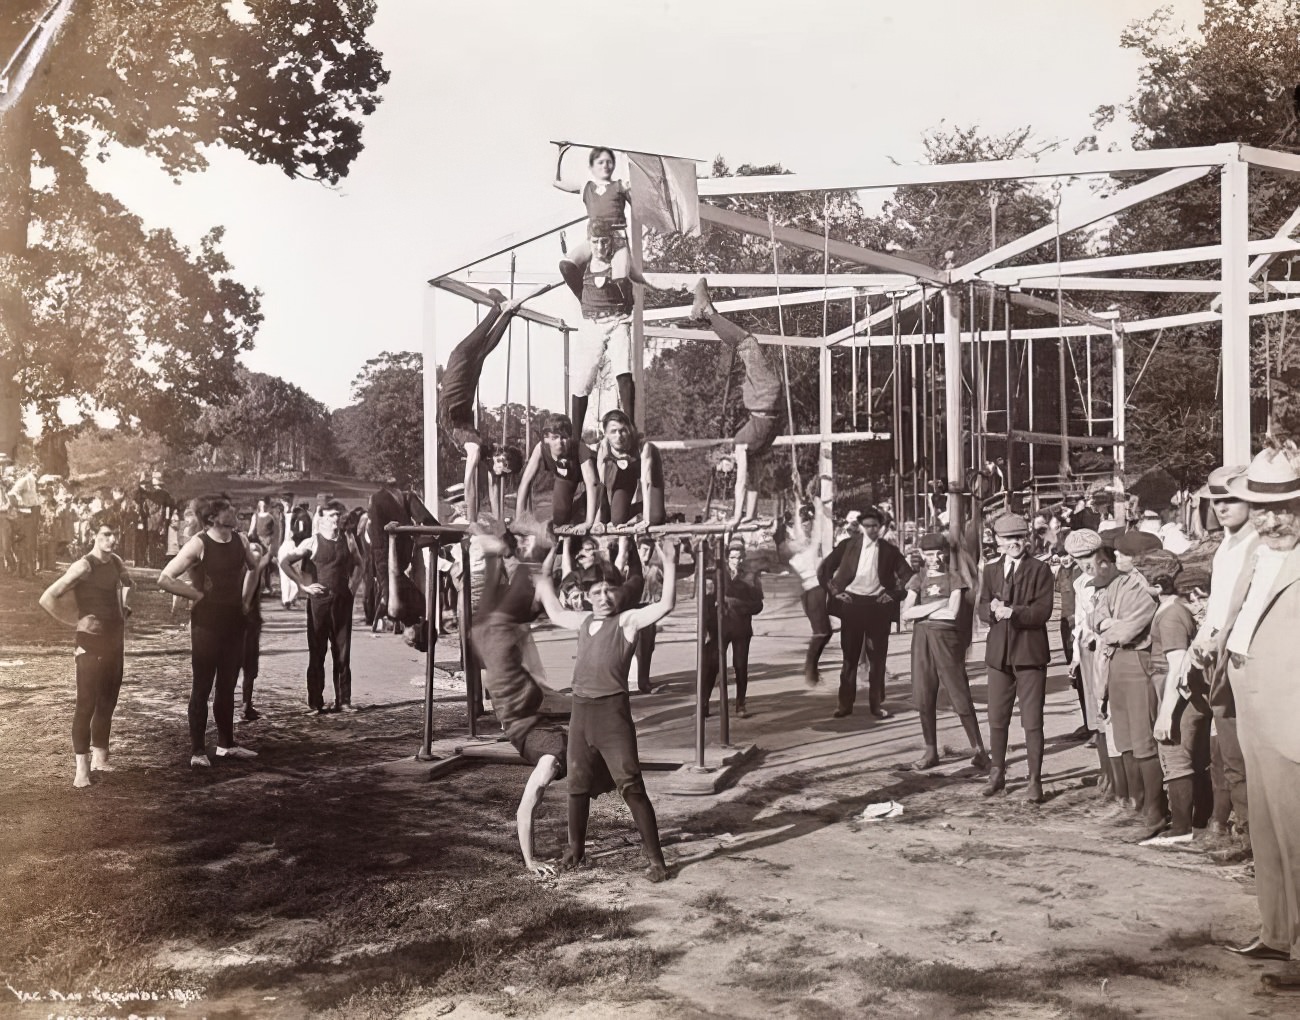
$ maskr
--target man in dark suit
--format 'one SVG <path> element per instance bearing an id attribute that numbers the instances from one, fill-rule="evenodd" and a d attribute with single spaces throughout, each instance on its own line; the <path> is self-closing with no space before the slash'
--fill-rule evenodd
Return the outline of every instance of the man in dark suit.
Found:
<path id="1" fill-rule="evenodd" d="M 873 507 L 863 512 L 860 519 L 861 530 L 834 548 L 818 568 L 819 581 L 828 593 L 828 611 L 842 619 L 841 644 L 843 655 L 837 708 L 833 714 L 837 718 L 851 714 L 856 696 L 858 661 L 865 647 L 870 666 L 869 707 L 874 717 L 885 718 L 889 715 L 882 706 L 885 690 L 885 671 L 890 631 L 913 571 L 897 547 L 879 539 L 883 523 L 883 515 Z"/>
<path id="2" fill-rule="evenodd" d="M 1036 804 L 1042 801 L 1041 769 L 1044 747 L 1043 721 L 1046 669 L 1050 657 L 1046 625 L 1053 611 L 1054 584 L 1050 567 L 1026 554 L 1029 532 L 1027 520 L 1014 514 L 1004 514 L 992 525 L 1000 557 L 984 567 L 978 610 L 979 619 L 989 627 L 986 643 L 988 720 L 990 728 L 992 767 L 983 795 L 994 796 L 1005 788 L 1006 758 L 1011 713 L 1017 696 L 1020 702 L 1020 715 L 1026 738 L 1028 777 L 1025 797 Z"/>

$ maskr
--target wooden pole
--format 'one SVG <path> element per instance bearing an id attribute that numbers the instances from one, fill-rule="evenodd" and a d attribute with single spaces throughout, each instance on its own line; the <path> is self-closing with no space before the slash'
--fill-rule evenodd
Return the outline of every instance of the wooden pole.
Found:
<path id="1" fill-rule="evenodd" d="M 436 289 L 426 286 L 424 297 L 422 349 L 422 367 L 423 453 L 423 480 L 425 501 L 436 509 L 440 498 L 438 463 L 438 413 L 436 321 Z"/>
<path id="2" fill-rule="evenodd" d="M 727 564 L 726 535 L 710 540 L 717 543 L 717 551 L 715 561 L 715 582 L 717 635 L 719 704 L 720 744 L 725 747 L 730 745 L 729 732 L 729 714 L 726 658 L 723 637 L 727 575 L 728 568 Z"/>

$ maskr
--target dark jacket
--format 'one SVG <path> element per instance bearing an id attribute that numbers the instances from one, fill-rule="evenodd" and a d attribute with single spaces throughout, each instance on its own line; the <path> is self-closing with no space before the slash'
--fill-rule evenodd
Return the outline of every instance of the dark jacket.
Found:
<path id="1" fill-rule="evenodd" d="M 847 589 L 856 575 L 863 543 L 863 535 L 859 532 L 836 546 L 822 562 L 818 569 L 819 582 L 830 594 L 830 608 L 833 613 L 835 597 Z M 891 543 L 880 540 L 878 544 L 878 573 L 881 585 L 895 603 L 901 603 L 906 595 L 906 586 L 914 572 L 900 551 Z"/>
<path id="2" fill-rule="evenodd" d="M 1003 556 L 984 566 L 978 609 L 979 619 L 990 627 L 986 641 L 986 664 L 994 668 L 1009 666 L 1045 667 L 1051 659 L 1046 625 L 1053 612 L 1054 578 L 1048 565 L 1025 554 L 1019 561 L 1008 590 Z M 1006 621 L 994 621 L 989 606 L 994 597 L 1012 608 L 1012 616 Z"/>
<path id="3" fill-rule="evenodd" d="M 752 617 L 762 612 L 764 605 L 764 596 L 759 575 L 743 569 L 734 578 L 728 574 L 723 609 L 723 628 L 727 638 L 753 635 Z M 710 627 L 716 631 L 716 597 L 711 590 L 706 601 L 706 619 Z"/>

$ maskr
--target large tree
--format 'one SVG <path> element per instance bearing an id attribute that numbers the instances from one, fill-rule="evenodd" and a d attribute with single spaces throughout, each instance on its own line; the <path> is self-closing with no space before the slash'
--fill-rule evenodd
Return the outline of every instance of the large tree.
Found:
<path id="1" fill-rule="evenodd" d="M 233 392 L 236 354 L 250 346 L 260 319 L 258 295 L 234 279 L 216 228 L 192 251 L 166 231 L 150 231 L 114 197 L 92 188 L 85 170 L 88 160 L 110 158 L 118 145 L 142 149 L 173 176 L 204 169 L 212 146 L 225 146 L 291 176 L 335 185 L 361 151 L 361 118 L 374 110 L 388 75 L 365 35 L 374 18 L 374 0 L 41 0 L 7 2 L 0 59 L 6 58 L 43 12 L 49 26 L 22 55 L 21 74 L 0 106 L 0 446 L 13 447 L 18 405 L 33 407 L 53 426 L 60 400 L 73 398 L 86 410 L 111 410 L 126 420 L 174 435 L 207 404 Z"/>
<path id="2" fill-rule="evenodd" d="M 1135 124 L 1131 143 L 1138 149 L 1209 145 L 1229 141 L 1300 152 L 1294 95 L 1300 68 L 1300 4 L 1295 0 L 1206 0 L 1199 32 L 1193 35 L 1167 8 L 1129 26 L 1120 41 L 1144 60 L 1137 91 L 1124 103 L 1101 106 L 1093 119 L 1100 128 L 1123 114 Z M 1146 369 L 1132 396 L 1130 447 L 1139 465 L 1162 463 L 1182 479 L 1197 482 L 1221 453 L 1220 329 L 1215 325 L 1182 329 L 1130 342 L 1131 372 Z M 1219 179 L 1215 174 L 1122 214 L 1105 241 L 1113 252 L 1178 248 L 1219 242 Z M 1293 434 L 1300 430 L 1300 370 L 1292 321 L 1263 315 L 1252 320 L 1253 429 L 1258 434 L 1271 422 L 1275 431 Z M 1251 171 L 1251 236 L 1271 235 L 1300 203 L 1300 190 L 1290 180 L 1260 171 Z M 1124 295 L 1119 306 L 1129 319 L 1205 309 L 1206 295 Z M 1203 265 L 1149 271 L 1147 276 L 1203 277 Z M 1275 280 L 1293 275 L 1287 260 L 1281 258 L 1261 278 Z"/>

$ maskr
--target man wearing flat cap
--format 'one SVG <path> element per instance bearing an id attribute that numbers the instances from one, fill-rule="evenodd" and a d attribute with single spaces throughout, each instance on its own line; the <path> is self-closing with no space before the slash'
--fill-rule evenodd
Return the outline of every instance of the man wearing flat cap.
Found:
<path id="1" fill-rule="evenodd" d="M 1222 466 L 1211 472 L 1205 486 L 1197 493 L 1203 504 L 1208 503 L 1223 529 L 1223 537 L 1212 561 L 1209 595 L 1203 619 L 1192 645 L 1193 662 L 1204 670 L 1209 680 L 1209 702 L 1214 722 L 1214 746 L 1223 776 L 1219 783 L 1216 775 L 1215 806 L 1209 829 L 1220 836 L 1227 836 L 1230 816 L 1234 811 L 1248 848 L 1248 792 L 1244 758 L 1237 734 L 1237 714 L 1225 658 L 1218 653 L 1219 639 L 1226 625 L 1234 591 L 1243 573 L 1248 570 L 1259 544 L 1259 537 L 1251 520 L 1250 504 L 1229 491 L 1229 483 L 1246 472 L 1245 465 Z"/>
<path id="2" fill-rule="evenodd" d="M 1228 618 L 1219 636 L 1237 711 L 1238 732 L 1250 782 L 1250 831 L 1261 922 L 1258 937 L 1234 951 L 1256 959 L 1300 960 L 1300 726 L 1300 684 L 1296 684 L 1296 632 L 1300 614 L 1300 451 L 1292 447 L 1265 450 L 1254 458 L 1245 474 L 1229 481 L 1229 493 L 1250 504 L 1250 517 L 1261 542 L 1234 590 Z M 1300 987 L 1299 969 L 1287 975 L 1264 975 L 1265 984 Z"/>
<path id="3" fill-rule="evenodd" d="M 873 506 L 861 514 L 862 529 L 837 545 L 822 563 L 818 571 L 819 580 L 828 593 L 828 611 L 842 619 L 841 644 L 843 653 L 837 709 L 833 714 L 837 718 L 851 714 L 856 697 L 858 660 L 865 649 L 870 664 L 869 701 L 871 713 L 879 719 L 889 716 L 881 704 L 885 691 L 885 669 L 890 631 L 898 604 L 905 598 L 907 582 L 914 572 L 897 547 L 879 538 L 883 524 L 883 514 Z"/>
<path id="4" fill-rule="evenodd" d="M 1044 749 L 1043 715 L 1047 663 L 1051 660 L 1046 626 L 1053 610 L 1054 585 L 1050 567 L 1025 554 L 1030 530 L 1025 518 L 1006 513 L 995 520 L 993 530 L 1000 556 L 985 567 L 977 615 L 990 628 L 985 642 L 988 680 L 988 710 L 992 767 L 983 795 L 992 796 L 1005 790 L 1007 750 L 1012 709 L 1018 697 L 1026 740 L 1028 781 L 1024 796 L 1035 804 L 1042 801 L 1041 769 Z"/>

